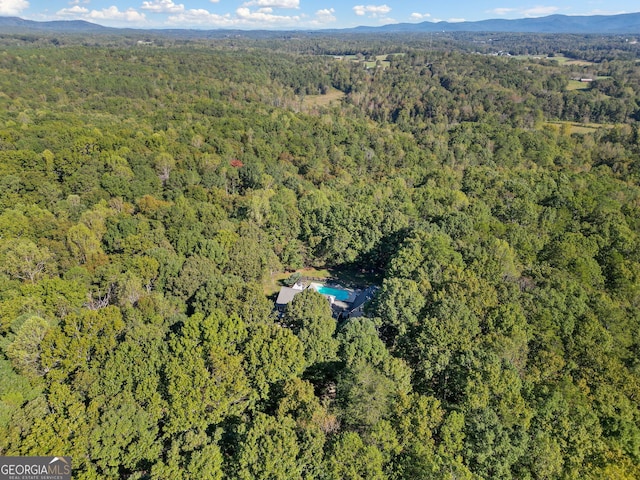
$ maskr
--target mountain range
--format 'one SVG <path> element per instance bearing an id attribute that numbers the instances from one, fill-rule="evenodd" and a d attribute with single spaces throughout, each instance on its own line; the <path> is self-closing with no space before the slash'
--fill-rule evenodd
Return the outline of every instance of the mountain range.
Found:
<path id="1" fill-rule="evenodd" d="M 45 31 L 67 33 L 79 32 L 88 33 L 105 32 L 111 30 L 118 30 L 81 20 L 67 21 L 58 21 L 38 22 L 15 17 L 0 17 L 0 33 L 20 33 L 32 31 Z"/>
<path id="2" fill-rule="evenodd" d="M 413 32 L 497 32 L 532 33 L 570 33 L 593 34 L 640 34 L 640 13 L 629 13 L 631 14 L 583 16 L 551 15 L 543 17 L 515 19 L 493 19 L 471 22 L 424 22 L 415 24 L 407 23 L 391 24 L 379 27 L 357 27 L 354 31 Z"/>
<path id="3" fill-rule="evenodd" d="M 391 24 L 377 27 L 358 27 L 349 29 L 333 30 L 325 30 L 326 32 L 401 33 L 440 32 L 501 32 L 534 33 L 568 33 L 591 34 L 633 34 L 640 35 L 640 12 L 630 14 L 582 16 L 552 15 L 543 17 L 506 20 L 508 19 L 493 19 L 470 22 L 432 22 Z M 121 29 L 106 27 L 81 20 L 64 21 L 37 22 L 14 17 L 0 17 L 0 33 L 20 33 L 32 31 L 45 31 L 63 33 L 115 33 L 119 30 L 131 31 L 133 29 Z"/>

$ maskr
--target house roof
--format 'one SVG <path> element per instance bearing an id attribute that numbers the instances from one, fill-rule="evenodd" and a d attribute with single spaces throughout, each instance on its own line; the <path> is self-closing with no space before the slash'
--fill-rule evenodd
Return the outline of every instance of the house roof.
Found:
<path id="1" fill-rule="evenodd" d="M 378 288 L 377 286 L 371 286 L 361 292 L 356 298 L 351 306 L 350 310 L 352 311 L 360 307 L 365 303 L 369 301 L 374 295 Z"/>
<path id="2" fill-rule="evenodd" d="M 303 290 L 286 287 L 282 287 L 280 291 L 276 300 L 276 305 L 285 305 L 291 302 L 295 296 L 303 291 Z"/>

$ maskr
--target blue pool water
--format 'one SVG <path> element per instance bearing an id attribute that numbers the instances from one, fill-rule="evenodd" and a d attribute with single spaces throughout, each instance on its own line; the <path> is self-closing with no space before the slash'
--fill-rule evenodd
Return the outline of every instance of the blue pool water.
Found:
<path id="1" fill-rule="evenodd" d="M 342 301 L 346 301 L 350 296 L 350 292 L 325 286 L 317 287 L 318 292 L 324 295 L 334 296 L 337 300 Z"/>

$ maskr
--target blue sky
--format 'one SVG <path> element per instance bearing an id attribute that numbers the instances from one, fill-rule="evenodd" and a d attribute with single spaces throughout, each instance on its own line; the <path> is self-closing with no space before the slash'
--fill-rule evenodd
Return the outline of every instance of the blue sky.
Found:
<path id="1" fill-rule="evenodd" d="M 522 0 L 495 0 L 427 1 L 393 0 L 374 2 L 351 0 L 96 0 L 0 0 L 0 16 L 16 16 L 37 21 L 81 19 L 108 26 L 140 28 L 196 28 L 205 29 L 228 28 L 253 29 L 293 29 L 342 28 L 363 25 L 379 25 L 402 22 L 442 21 L 473 21 L 490 18 L 518 18 L 543 16 L 552 14 L 581 15 L 630 13 L 640 11 L 639 0 L 573 0 L 541 2 Z"/>

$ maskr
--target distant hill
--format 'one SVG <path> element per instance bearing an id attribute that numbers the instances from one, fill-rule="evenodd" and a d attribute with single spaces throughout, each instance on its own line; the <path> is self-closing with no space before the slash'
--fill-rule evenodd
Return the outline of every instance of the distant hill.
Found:
<path id="1" fill-rule="evenodd" d="M 553 15 L 544 17 L 508 20 L 504 19 L 494 19 L 471 22 L 432 22 L 391 24 L 377 27 L 364 26 L 348 29 L 340 29 L 324 30 L 324 32 L 356 32 L 368 33 L 383 32 L 387 33 L 452 32 L 503 32 L 526 33 L 569 33 L 592 34 L 640 34 L 640 13 L 629 13 L 631 14 L 584 16 Z M 37 22 L 14 17 L 0 17 L 0 33 L 18 33 L 32 31 L 43 31 L 65 33 L 100 33 L 124 31 L 130 32 L 135 31 L 144 32 L 149 30 L 120 29 L 107 27 L 80 20 L 66 21 Z M 172 29 L 174 30 L 154 30 L 155 33 L 163 33 L 171 35 L 183 35 L 190 31 L 194 35 L 204 35 L 204 30 Z M 225 30 L 216 29 L 207 31 L 219 34 Z"/>
<path id="2" fill-rule="evenodd" d="M 601 15 L 591 16 L 578 16 L 554 15 L 543 17 L 508 20 L 504 19 L 495 19 L 472 22 L 424 22 L 416 24 L 410 23 L 391 24 L 379 27 L 357 27 L 350 31 L 375 32 L 445 32 L 497 32 L 532 33 L 572 33 L 595 34 L 640 34 L 640 13 L 630 13 L 617 15 L 605 16 Z"/>
<path id="3" fill-rule="evenodd" d="M 0 33 L 19 33 L 31 31 L 44 31 L 66 33 L 100 33 L 115 30 L 111 28 L 80 20 L 66 21 L 59 21 L 39 22 L 23 19 L 16 17 L 0 17 Z"/>

